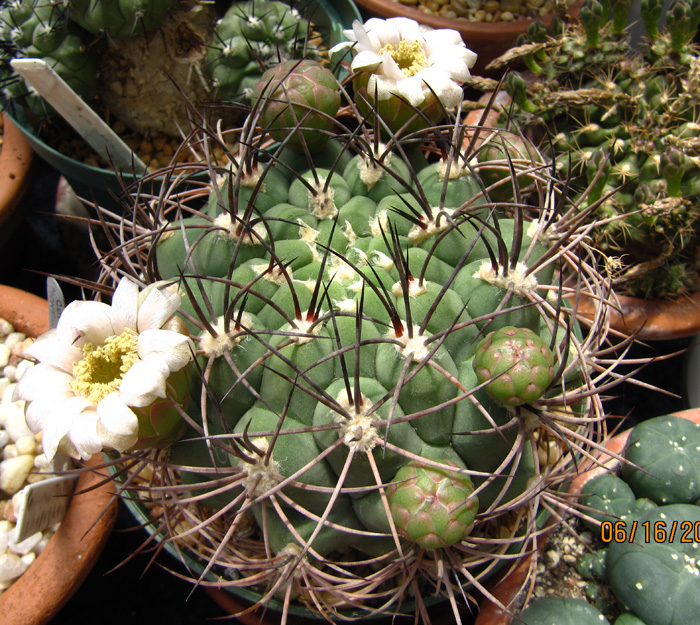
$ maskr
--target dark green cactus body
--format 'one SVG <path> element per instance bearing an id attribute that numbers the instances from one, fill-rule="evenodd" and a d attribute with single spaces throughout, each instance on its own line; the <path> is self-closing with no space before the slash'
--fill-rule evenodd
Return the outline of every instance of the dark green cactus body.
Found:
<path id="1" fill-rule="evenodd" d="M 609 621 L 596 608 L 585 601 L 580 599 L 545 597 L 532 602 L 521 614 L 520 619 L 524 625 L 609 625 Z"/>
<path id="2" fill-rule="evenodd" d="M 94 0 L 62 0 L 70 12 L 70 18 L 88 31 L 96 35 L 105 35 L 112 39 L 117 39 L 137 34 L 142 34 L 158 27 L 169 10 L 176 4 L 178 0 L 114 0 L 107 2 L 101 2 Z"/>
<path id="3" fill-rule="evenodd" d="M 648 420 L 636 426 L 630 435 L 626 455 L 631 464 L 623 464 L 622 475 L 638 497 L 646 497 L 658 504 L 685 503 L 691 504 L 700 500 L 700 426 L 686 419 L 668 416 Z"/>

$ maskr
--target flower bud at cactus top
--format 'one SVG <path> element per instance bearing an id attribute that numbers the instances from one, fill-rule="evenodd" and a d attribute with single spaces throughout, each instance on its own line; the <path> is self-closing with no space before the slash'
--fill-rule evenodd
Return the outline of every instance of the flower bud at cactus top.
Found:
<path id="1" fill-rule="evenodd" d="M 509 326 L 490 333 L 482 340 L 477 349 L 473 364 L 479 384 L 487 383 L 485 389 L 492 398 L 506 405 L 515 406 L 535 401 L 543 395 L 554 378 L 554 356 L 541 337 L 528 329 Z"/>
<path id="2" fill-rule="evenodd" d="M 291 147 L 306 144 L 310 150 L 326 144 L 328 137 L 327 132 L 333 128 L 333 120 L 340 106 L 340 95 L 338 91 L 338 82 L 332 73 L 315 61 L 309 60 L 296 61 L 291 60 L 282 63 L 266 71 L 255 86 L 253 98 L 262 107 L 260 122 L 276 140 L 281 141 L 291 134 L 287 144 Z"/>
<path id="3" fill-rule="evenodd" d="M 389 504 L 393 519 L 399 533 L 425 549 L 434 549 L 451 545 L 464 539 L 472 528 L 479 504 L 476 496 L 471 496 L 475 489 L 468 475 L 441 469 L 412 461 L 398 471 L 388 491 Z M 452 466 L 456 466 L 453 462 L 436 460 Z"/>

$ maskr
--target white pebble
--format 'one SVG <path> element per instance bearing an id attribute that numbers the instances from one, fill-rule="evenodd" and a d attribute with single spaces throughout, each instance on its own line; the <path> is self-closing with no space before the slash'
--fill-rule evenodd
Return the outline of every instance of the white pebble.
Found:
<path id="1" fill-rule="evenodd" d="M 13 332 L 8 334 L 5 339 L 4 344 L 9 346 L 11 348 L 20 343 L 26 339 L 26 334 L 19 332 Z"/>
<path id="2" fill-rule="evenodd" d="M 0 582 L 7 582 L 15 579 L 21 575 L 26 570 L 27 566 L 22 561 L 20 557 L 11 553 L 6 553 L 1 555 L 0 556 Z"/>
<path id="3" fill-rule="evenodd" d="M 10 551 L 19 555 L 25 555 L 34 551 L 35 547 L 38 545 L 42 538 L 42 532 L 37 532 L 19 543 L 15 542 L 16 528 L 9 533 L 9 549 Z"/>
<path id="4" fill-rule="evenodd" d="M 26 436 L 34 436 L 26 423 L 24 409 L 24 402 L 14 402 L 9 404 L 0 405 L 0 413 L 4 414 L 4 422 L 4 426 L 9 435 L 11 440 L 15 442 L 19 439 Z M 3 419 L 0 416 L 0 423 Z"/>
<path id="5" fill-rule="evenodd" d="M 10 382 L 7 378 L 1 377 L 0 378 L 0 396 L 1 398 L 4 394 L 5 390 L 9 387 L 11 383 Z"/>
<path id="6" fill-rule="evenodd" d="M 0 430 L 0 449 L 2 449 L 9 443 L 10 439 L 9 434 L 3 429 L 4 430 Z"/>
<path id="7" fill-rule="evenodd" d="M 0 318 L 0 337 L 4 337 L 14 332 L 14 328 L 12 324 L 4 318 Z"/>
<path id="8" fill-rule="evenodd" d="M 9 458 L 0 462 L 0 489 L 8 494 L 13 495 L 21 489 L 28 475 L 33 468 L 34 464 L 33 456 L 29 455 L 21 455 L 14 458 Z"/>
<path id="9" fill-rule="evenodd" d="M 24 436 L 19 438 L 15 443 L 17 450 L 20 455 L 34 455 L 36 450 L 37 445 L 35 437 L 33 435 L 29 436 Z"/>
<path id="10" fill-rule="evenodd" d="M 9 542 L 9 530 L 5 528 L 6 529 L 0 529 L 0 554 L 4 554 L 7 550 Z"/>
<path id="11" fill-rule="evenodd" d="M 11 347 L 6 344 L 0 344 L 0 367 L 4 367 L 3 368 L 9 364 L 11 353 Z"/>
<path id="12" fill-rule="evenodd" d="M 47 531 L 42 532 L 42 538 L 36 545 L 34 549 L 34 553 L 38 555 L 42 552 L 49 542 L 55 532 Z"/>
<path id="13" fill-rule="evenodd" d="M 34 468 L 41 471 L 45 471 L 49 468 L 50 464 L 46 457 L 45 453 L 41 453 L 36 455 L 34 459 Z"/>
<path id="14" fill-rule="evenodd" d="M 31 552 L 21 556 L 21 560 L 22 562 L 25 566 L 27 568 L 35 561 L 36 557 L 36 553 L 32 552 Z"/>
<path id="15" fill-rule="evenodd" d="M 20 455 L 15 444 L 12 443 L 5 446 L 2 451 L 2 458 L 5 459 L 14 458 Z"/>
<path id="16" fill-rule="evenodd" d="M 33 366 L 35 363 L 29 360 L 21 360 L 18 364 L 16 368 L 15 377 L 16 375 L 16 380 L 20 380 L 26 371 Z"/>
<path id="17" fill-rule="evenodd" d="M 8 378 L 12 382 L 16 381 L 16 365 L 8 365 L 3 368 L 2 372 L 4 377 Z"/>

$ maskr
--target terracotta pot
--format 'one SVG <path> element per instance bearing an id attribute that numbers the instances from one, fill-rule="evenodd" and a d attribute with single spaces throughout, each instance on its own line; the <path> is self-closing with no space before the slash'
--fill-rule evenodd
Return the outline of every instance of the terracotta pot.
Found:
<path id="1" fill-rule="evenodd" d="M 700 333 L 700 292 L 670 300 L 648 300 L 620 295 L 616 297 L 615 306 L 609 307 L 611 328 L 626 334 L 635 334 L 641 340 L 669 340 L 689 337 Z M 594 302 L 582 298 L 579 304 L 580 319 L 584 324 L 587 318 L 592 318 L 595 312 Z"/>
<path id="2" fill-rule="evenodd" d="M 0 248 L 4 247 L 12 238 L 22 218 L 21 211 L 16 210 L 28 187 L 31 167 L 34 152 L 23 134 L 6 114 L 2 112 L 2 144 L 0 148 Z"/>
<path id="3" fill-rule="evenodd" d="M 117 507 L 112 484 L 99 485 L 101 478 L 91 472 L 84 472 L 79 479 L 74 496 L 60 527 L 43 551 L 24 574 L 0 595 L 0 619 L 3 625 L 45 625 L 57 614 L 85 579 L 96 562 L 109 536 L 117 516 Z M 13 323 L 15 329 L 31 336 L 36 336 L 48 329 L 48 306 L 46 301 L 32 294 L 0 284 L 0 316 Z M 99 463 L 99 459 L 87 465 Z"/>
<path id="4" fill-rule="evenodd" d="M 625 448 L 631 429 L 628 429 L 611 438 L 605 445 L 610 454 L 600 454 L 599 459 L 601 464 L 579 474 L 572 482 L 567 491 L 571 494 L 579 496 L 584 485 L 593 478 L 604 473 L 614 471 L 619 467 L 620 461 L 613 455 L 621 455 Z M 527 577 L 532 558 L 527 558 L 498 584 L 491 590 L 495 597 L 501 601 L 505 606 L 516 600 Z M 482 605 L 474 625 L 514 625 L 518 622 L 517 618 L 509 614 L 490 601 L 485 601 Z M 695 408 L 672 413 L 672 415 L 690 420 L 700 425 L 700 408 Z M 544 548 L 546 540 L 540 545 Z"/>
<path id="5" fill-rule="evenodd" d="M 500 56 L 515 45 L 519 35 L 526 32 L 533 20 L 519 20 L 510 22 L 476 23 L 469 22 L 465 19 L 453 19 L 425 13 L 395 0 L 356 0 L 356 4 L 362 8 L 368 16 L 387 18 L 400 16 L 410 18 L 436 29 L 446 28 L 459 31 L 467 47 L 477 53 L 478 57 L 472 73 L 476 75 L 490 75 L 484 70 L 488 63 Z M 577 0 L 570 8 L 571 16 L 577 16 L 583 0 Z M 546 25 L 551 21 L 551 17 L 541 19 Z"/>

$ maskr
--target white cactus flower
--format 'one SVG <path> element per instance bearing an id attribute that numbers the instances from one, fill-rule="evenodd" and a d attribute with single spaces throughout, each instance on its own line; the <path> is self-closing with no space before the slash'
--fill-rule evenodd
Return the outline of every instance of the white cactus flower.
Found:
<path id="1" fill-rule="evenodd" d="M 470 69 L 475 63 L 477 55 L 466 47 L 458 31 L 449 29 L 432 29 L 408 18 L 398 17 L 387 19 L 370 18 L 364 25 L 355 20 L 352 30 L 343 31 L 349 41 L 336 45 L 333 51 L 353 44 L 354 56 L 351 66 L 352 70 L 371 73 L 367 90 L 373 97 L 376 91 L 378 100 L 385 100 L 395 96 L 404 97 L 412 106 L 419 106 L 433 93 L 446 108 L 457 106 L 462 98 L 462 85 L 470 76 Z"/>
<path id="2" fill-rule="evenodd" d="M 169 375 L 182 369 L 193 359 L 193 343 L 186 335 L 162 327 L 180 306 L 180 295 L 164 283 L 155 283 L 140 292 L 137 283 L 123 277 L 114 293 L 111 305 L 93 301 L 76 301 L 69 304 L 61 315 L 56 328 L 43 334 L 25 350 L 25 356 L 39 361 L 18 381 L 14 399 L 26 400 L 26 422 L 34 433 L 43 432 L 42 442 L 47 459 L 52 459 L 58 450 L 75 458 L 86 459 L 104 449 L 129 450 L 139 439 L 140 420 L 134 410 L 146 408 L 169 393 Z"/>

